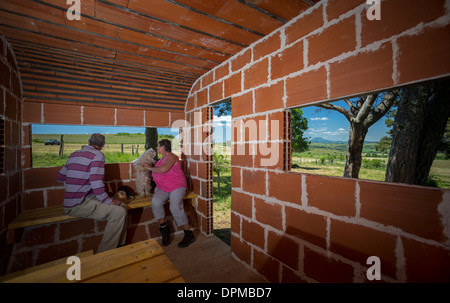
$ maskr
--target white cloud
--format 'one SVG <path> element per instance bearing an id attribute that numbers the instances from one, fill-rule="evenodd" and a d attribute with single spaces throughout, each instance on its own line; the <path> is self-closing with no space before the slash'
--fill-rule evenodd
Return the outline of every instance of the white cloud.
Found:
<path id="1" fill-rule="evenodd" d="M 328 120 L 328 117 L 318 117 L 316 118 L 311 118 L 312 121 L 319 120 L 325 121 Z"/>

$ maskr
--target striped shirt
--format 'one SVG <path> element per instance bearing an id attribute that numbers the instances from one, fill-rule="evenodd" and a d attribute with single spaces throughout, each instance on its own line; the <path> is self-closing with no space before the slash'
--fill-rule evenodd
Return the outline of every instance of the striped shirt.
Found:
<path id="1" fill-rule="evenodd" d="M 113 201 L 112 200 L 105 191 L 104 178 L 104 169 L 105 157 L 103 153 L 97 150 L 92 146 L 83 146 L 82 149 L 74 152 L 70 155 L 65 166 L 57 173 L 57 181 L 65 183 L 65 191 L 63 207 L 72 207 L 82 203 L 87 196 L 96 196 L 102 203 L 109 204 Z"/>

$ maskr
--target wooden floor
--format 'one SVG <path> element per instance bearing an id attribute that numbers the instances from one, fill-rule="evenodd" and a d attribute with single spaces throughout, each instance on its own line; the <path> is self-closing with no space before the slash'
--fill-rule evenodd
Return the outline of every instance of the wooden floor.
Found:
<path id="1" fill-rule="evenodd" d="M 250 269 L 244 264 L 238 261 L 231 256 L 230 246 L 215 236 L 207 236 L 194 232 L 196 236 L 196 241 L 186 248 L 180 248 L 176 245 L 183 239 L 183 233 L 176 234 L 169 245 L 163 248 L 166 254 L 181 274 L 186 283 L 268 283 L 263 277 Z M 157 243 L 161 244 L 161 239 L 159 238 Z"/>

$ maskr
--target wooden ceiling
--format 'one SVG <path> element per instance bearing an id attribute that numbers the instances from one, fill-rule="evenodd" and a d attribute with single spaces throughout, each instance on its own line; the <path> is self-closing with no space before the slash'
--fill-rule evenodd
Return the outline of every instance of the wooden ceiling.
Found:
<path id="1" fill-rule="evenodd" d="M 308 0 L 80 0 L 81 20 L 68 20 L 67 11 L 72 5 L 66 4 L 66 0 L 0 0 L 0 31 L 12 45 L 18 62 L 23 84 L 24 97 L 26 101 L 126 107 L 138 107 L 155 110 L 183 111 L 187 96 L 191 86 L 198 77 L 287 22 L 318 1 Z"/>

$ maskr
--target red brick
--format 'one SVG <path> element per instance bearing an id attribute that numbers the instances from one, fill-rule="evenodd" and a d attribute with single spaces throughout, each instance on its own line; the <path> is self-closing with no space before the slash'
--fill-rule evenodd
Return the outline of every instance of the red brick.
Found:
<path id="1" fill-rule="evenodd" d="M 313 65 L 319 62 L 324 62 L 340 55 L 346 52 L 352 51 L 356 48 L 355 17 L 350 17 L 344 20 L 343 20 L 338 23 L 331 26 L 320 33 L 309 38 L 308 53 L 308 61 L 309 65 Z"/>
<path id="2" fill-rule="evenodd" d="M 140 110 L 128 109 L 122 109 L 118 108 L 117 111 L 117 123 L 115 123 L 119 126 L 144 126 L 144 111 Z"/>
<path id="3" fill-rule="evenodd" d="M 214 82 L 214 72 L 211 71 L 206 74 L 202 76 L 202 81 L 201 79 L 202 84 L 202 88 L 203 88 L 209 85 Z"/>
<path id="4" fill-rule="evenodd" d="M 30 123 L 40 123 L 41 121 L 41 103 L 29 102 L 23 102 L 23 122 Z"/>
<path id="5" fill-rule="evenodd" d="M 65 191 L 64 188 L 60 188 L 62 189 L 48 189 L 47 192 L 47 206 L 62 205 L 63 203 Z"/>
<path id="6" fill-rule="evenodd" d="M 406 260 L 405 265 L 407 281 L 409 283 L 450 283 L 450 250 L 440 247 L 433 246 L 410 239 L 402 238 L 405 260 Z"/>
<path id="7" fill-rule="evenodd" d="M 397 66 L 399 73 L 399 82 L 406 83 L 438 76 L 450 73 L 450 44 L 448 37 L 450 32 L 450 26 L 448 25 L 445 27 L 436 29 L 436 28 L 426 29 L 418 35 L 403 37 L 399 38 L 397 42 L 399 49 L 399 56 Z"/>
<path id="8" fill-rule="evenodd" d="M 36 208 L 45 207 L 46 206 L 44 202 L 43 191 L 28 191 L 23 193 L 23 209 L 32 209 Z"/>
<path id="9" fill-rule="evenodd" d="M 278 170 L 282 171 L 284 168 L 284 163 L 286 155 L 284 153 L 284 143 L 278 142 L 264 142 L 255 144 L 253 149 L 257 152 L 254 158 L 254 167 L 274 170 Z"/>
<path id="10" fill-rule="evenodd" d="M 267 83 L 268 79 L 268 59 L 265 59 L 259 62 L 255 63 L 254 63 L 246 70 L 244 72 L 244 87 L 245 89 L 249 89 L 257 86 L 263 84 Z"/>
<path id="11" fill-rule="evenodd" d="M 250 144 L 244 143 L 233 144 L 232 149 L 231 164 L 232 166 L 236 166 L 253 167 L 253 151 L 249 148 L 251 148 Z"/>
<path id="12" fill-rule="evenodd" d="M 298 269 L 299 257 L 299 244 L 284 235 L 280 235 L 269 230 L 268 235 L 267 251 L 270 255 L 288 266 L 296 271 Z"/>
<path id="13" fill-rule="evenodd" d="M 105 167 L 105 175 L 104 180 L 106 181 L 119 180 L 127 180 L 131 179 L 130 172 L 130 163 L 115 163 L 113 164 L 106 164 Z"/>
<path id="14" fill-rule="evenodd" d="M 246 194 L 241 193 L 234 190 L 232 190 L 231 199 L 231 210 L 243 215 L 249 218 L 252 218 L 252 197 Z"/>
<path id="15" fill-rule="evenodd" d="M 353 283 L 353 267 L 340 261 L 331 258 L 318 253 L 306 247 L 305 246 L 304 255 L 304 271 L 307 276 L 319 282 L 324 283 Z"/>
<path id="16" fill-rule="evenodd" d="M 272 57 L 271 64 L 271 79 L 277 79 L 283 77 L 291 73 L 299 71 L 304 68 L 303 57 L 303 42 L 299 42 L 277 54 Z"/>
<path id="17" fill-rule="evenodd" d="M 214 70 L 215 79 L 216 81 L 228 75 L 229 73 L 229 69 L 230 63 L 228 62 Z"/>
<path id="18" fill-rule="evenodd" d="M 240 260 L 250 265 L 251 263 L 251 248 L 247 243 L 242 241 L 238 238 L 232 234 L 231 235 L 231 240 L 230 238 L 231 248 L 231 252 L 237 256 Z"/>
<path id="19" fill-rule="evenodd" d="M 279 33 L 275 33 L 274 35 L 261 41 L 253 47 L 253 60 L 256 61 L 260 59 L 260 58 L 272 53 L 279 49 L 281 46 L 281 42 L 280 35 Z"/>
<path id="20" fill-rule="evenodd" d="M 359 54 L 348 58 L 340 62 L 330 64 L 330 76 L 331 98 L 341 97 L 364 92 L 369 92 L 377 89 L 390 87 L 394 84 L 392 77 L 393 70 L 392 47 L 388 42 L 377 50 Z"/>
<path id="21" fill-rule="evenodd" d="M 62 186 L 62 183 L 57 182 L 56 176 L 61 167 L 51 167 L 47 168 L 35 168 L 28 170 L 24 170 L 24 189 L 26 190 L 33 189 L 37 189 L 56 186 Z"/>
<path id="22" fill-rule="evenodd" d="M 250 48 L 242 53 L 234 57 L 233 58 L 231 61 L 231 66 L 232 72 L 233 72 L 242 68 L 247 64 L 251 62 L 252 52 L 252 51 Z"/>
<path id="23" fill-rule="evenodd" d="M 285 29 L 285 33 L 287 38 L 287 45 L 297 40 L 315 30 L 323 26 L 323 19 L 322 6 L 318 6 L 318 7 L 307 15 L 299 19 L 290 25 Z"/>
<path id="24" fill-rule="evenodd" d="M 62 258 L 74 255 L 80 252 L 79 247 L 78 240 L 74 240 L 67 242 L 60 242 L 56 244 L 47 247 L 40 250 L 37 258 L 36 265 L 49 262 L 53 260 Z"/>
<path id="25" fill-rule="evenodd" d="M 37 246 L 45 244 L 52 243 L 55 241 L 55 237 L 57 224 L 46 224 L 48 225 L 43 225 L 32 228 L 26 228 L 23 235 L 23 239 L 20 245 L 25 245 L 23 246 L 30 247 Z"/>
<path id="26" fill-rule="evenodd" d="M 253 193 L 255 194 L 264 195 L 266 191 L 266 183 L 265 181 L 266 177 L 266 173 L 263 171 L 255 171 L 244 169 L 243 170 L 242 179 L 243 186 L 243 190 L 247 192 Z"/>
<path id="27" fill-rule="evenodd" d="M 286 107 L 291 107 L 303 105 L 315 101 L 319 101 L 327 99 L 327 73 L 324 67 L 320 68 L 320 69 L 307 72 L 293 78 L 286 79 L 286 94 L 287 96 Z"/>
<path id="28" fill-rule="evenodd" d="M 282 269 L 282 276 L 281 283 L 307 283 L 307 281 L 302 278 L 296 273 L 294 271 L 287 267 L 283 266 Z"/>
<path id="29" fill-rule="evenodd" d="M 242 74 L 243 73 L 239 72 L 224 80 L 224 98 L 230 97 L 231 95 L 239 93 L 241 90 L 241 82 Z"/>
<path id="30" fill-rule="evenodd" d="M 19 104 L 15 97 L 10 93 L 9 92 L 5 92 L 5 116 L 12 120 L 17 121 L 18 111 L 18 104 Z M 20 112 L 20 107 L 19 110 Z"/>
<path id="31" fill-rule="evenodd" d="M 127 238 L 126 242 L 129 243 L 134 243 L 149 239 L 150 237 L 147 230 L 146 225 L 139 225 L 128 229 L 127 232 Z"/>
<path id="32" fill-rule="evenodd" d="M 445 15 L 445 0 L 436 0 L 429 3 L 428 2 L 425 10 L 423 1 L 395 0 L 390 0 L 385 2 L 381 3 L 381 21 L 370 21 L 366 16 L 366 10 L 363 10 L 361 18 L 362 22 L 362 29 L 361 34 L 362 46 L 365 46 L 373 42 L 388 38 L 394 35 L 399 34 L 404 31 L 417 25 L 422 22 L 426 23 L 434 20 L 441 16 Z M 421 47 L 425 50 L 425 45 Z"/>
<path id="33" fill-rule="evenodd" d="M 359 0 L 330 0 L 327 5 L 326 10 L 327 14 L 327 18 L 329 21 L 339 17 L 341 15 L 347 12 L 364 3 Z M 364 15 L 366 12 L 366 10 L 364 10 Z"/>
<path id="34" fill-rule="evenodd" d="M 438 210 L 438 206 L 441 202 L 443 193 L 442 190 L 430 188 L 423 188 L 414 186 L 402 185 L 394 185 L 382 183 L 360 182 L 360 201 L 361 203 L 360 216 L 369 220 L 392 226 L 399 228 L 408 233 L 411 233 L 427 239 L 432 239 L 441 242 L 445 242 L 446 237 L 443 233 L 444 226 L 441 221 L 441 215 Z"/>
<path id="35" fill-rule="evenodd" d="M 258 88 L 255 92 L 255 112 L 258 113 L 276 109 L 284 108 L 283 100 L 284 92 L 284 81 L 281 81 L 268 87 L 264 87 Z"/>
<path id="36" fill-rule="evenodd" d="M 78 237 L 81 235 L 87 235 L 95 233 L 95 220 L 91 219 L 78 219 L 70 221 L 62 222 L 59 225 L 59 240 L 63 241 L 69 239 Z"/>
<path id="37" fill-rule="evenodd" d="M 87 251 L 92 250 L 95 252 L 97 251 L 98 247 L 101 242 L 103 236 L 101 233 L 100 235 L 96 235 L 85 237 L 82 238 L 82 246 L 80 250 L 83 251 Z"/>
<path id="38" fill-rule="evenodd" d="M 214 84 L 209 87 L 209 102 L 213 102 L 221 100 L 224 98 L 223 95 L 223 82 L 219 82 Z"/>
<path id="39" fill-rule="evenodd" d="M 237 167 L 232 167 L 231 170 L 231 183 L 232 187 L 242 188 L 241 187 L 241 168 Z"/>
<path id="40" fill-rule="evenodd" d="M 268 115 L 269 123 L 269 127 L 268 132 L 269 140 L 280 140 L 280 141 L 285 139 L 284 126 L 284 121 L 285 113 L 284 111 L 280 111 L 278 112 L 272 113 Z"/>
<path id="41" fill-rule="evenodd" d="M 306 175 L 307 193 L 309 206 L 313 206 L 325 211 L 344 216 L 355 216 L 356 212 L 355 201 L 355 180 L 311 175 Z"/>
<path id="42" fill-rule="evenodd" d="M 157 111 L 145 111 L 145 126 L 150 127 L 170 127 L 170 121 L 169 123 L 170 116 L 169 112 Z"/>
<path id="43" fill-rule="evenodd" d="M 269 256 L 257 250 L 254 250 L 254 254 L 253 267 L 271 283 L 279 283 L 279 271 L 280 263 L 276 260 Z"/>
<path id="44" fill-rule="evenodd" d="M 314 244 L 326 248 L 327 223 L 325 217 L 320 215 L 315 214 L 311 214 L 301 210 L 289 207 L 285 207 L 286 225 L 286 233 L 300 238 L 304 240 Z"/>
<path id="45" fill-rule="evenodd" d="M 231 227 L 231 233 L 241 234 L 241 228 L 240 224 L 241 220 L 241 217 L 232 212 L 231 215 L 231 221 L 230 219 Z"/>
<path id="46" fill-rule="evenodd" d="M 256 198 L 254 199 L 255 205 L 255 219 L 260 223 L 269 225 L 277 229 L 282 230 L 282 209 L 281 205 L 275 204 L 271 204 L 264 201 L 263 199 Z"/>
<path id="47" fill-rule="evenodd" d="M 204 105 L 208 103 L 208 89 L 204 89 L 198 92 L 197 93 L 197 103 L 196 108 L 202 107 Z"/>
<path id="48" fill-rule="evenodd" d="M 301 174 L 285 173 L 275 173 L 269 172 L 269 196 L 276 198 L 283 201 L 292 202 L 297 204 L 301 204 Z"/>
<path id="49" fill-rule="evenodd" d="M 391 277 L 396 278 L 396 252 L 395 254 L 397 236 L 389 234 L 366 227 L 331 219 L 330 230 L 330 250 L 348 259 L 353 260 L 365 265 L 368 257 L 373 256 L 379 257 L 381 261 L 381 273 Z"/>
<path id="50" fill-rule="evenodd" d="M 104 107 L 93 107 L 85 106 L 83 109 L 83 124 L 90 125 L 114 125 L 115 123 L 115 110 L 114 108 Z"/>
<path id="51" fill-rule="evenodd" d="M 129 224 L 133 225 L 138 224 L 140 223 L 154 220 L 154 215 L 152 210 L 151 207 L 145 207 L 143 208 L 136 209 L 130 210 L 128 211 L 129 219 Z"/>
<path id="52" fill-rule="evenodd" d="M 68 105 L 50 104 L 44 104 L 44 119 L 45 123 L 69 124 L 76 124 L 81 125 L 81 106 Z"/>
<path id="53" fill-rule="evenodd" d="M 262 249 L 264 249 L 265 243 L 264 228 L 258 224 L 254 222 L 246 221 L 248 220 L 244 219 L 242 221 L 242 236 L 243 240 L 257 246 Z"/>

